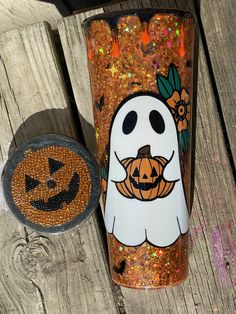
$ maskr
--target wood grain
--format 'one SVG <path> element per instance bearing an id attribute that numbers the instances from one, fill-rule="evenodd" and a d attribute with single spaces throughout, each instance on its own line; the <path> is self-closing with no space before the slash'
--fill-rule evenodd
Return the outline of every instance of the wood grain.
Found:
<path id="1" fill-rule="evenodd" d="M 235 308 L 233 296 L 235 292 L 236 271 L 234 262 L 236 251 L 234 230 L 235 226 L 235 189 L 231 169 L 228 158 L 212 85 L 202 44 L 201 43 L 199 57 L 198 102 L 198 110 L 196 156 L 196 171 L 195 194 L 191 224 L 192 251 L 190 257 L 190 273 L 189 278 L 182 286 L 156 291 L 138 291 L 125 288 L 121 288 L 126 313 L 219 313 L 233 313 Z M 87 76 L 84 78 L 83 87 L 72 78 L 81 73 L 76 73 L 79 64 L 86 64 L 86 56 L 76 54 L 80 49 L 79 43 L 80 33 L 80 24 L 84 17 L 80 14 L 73 17 L 69 17 L 63 20 L 59 26 L 60 35 L 68 64 L 69 73 L 71 77 L 72 85 L 75 94 L 80 95 L 80 101 L 88 106 L 88 102 L 84 100 L 84 95 L 89 93 L 89 80 L 86 84 Z M 191 1 L 170 1 L 128 1 L 106 7 L 106 11 L 143 7 L 159 6 L 166 7 L 176 7 L 184 9 L 193 9 L 195 4 Z M 76 67 L 72 62 L 70 61 L 76 59 Z M 90 101 L 90 107 L 85 110 L 92 110 L 92 106 Z M 70 43 L 73 36 L 73 45 Z M 71 28 L 75 27 L 77 33 Z M 89 16 L 94 12 L 88 12 Z"/>
<path id="2" fill-rule="evenodd" d="M 38 234 L 20 225 L 8 210 L 1 196 L 0 221 L 0 313 L 93 313 L 97 311 L 101 313 L 116 313 L 116 309 L 104 251 L 101 238 L 95 216 L 91 218 L 79 228 L 65 234 L 57 235 L 48 235 Z M 13 148 L 24 140 L 43 133 L 56 132 L 77 138 L 77 132 L 69 104 L 64 82 L 53 43 L 49 26 L 45 23 L 41 23 L 0 35 L 0 148 L 0 163 L 1 169 L 7 159 L 9 147 Z"/>
<path id="3" fill-rule="evenodd" d="M 212 1 L 201 1 L 200 6 L 201 19 L 204 29 L 210 60 L 212 67 L 218 93 L 220 105 L 227 132 L 234 161 L 236 163 L 236 143 L 235 139 L 236 129 L 236 115 L 235 110 L 236 96 L 235 92 L 236 84 L 235 78 L 236 68 L 236 57 L 235 53 L 236 47 L 236 38 L 234 33 L 236 26 L 235 11 L 236 13 L 236 2 L 233 0 L 222 1 L 218 0 Z"/>
<path id="4" fill-rule="evenodd" d="M 85 19 L 93 15 L 104 12 L 102 9 L 98 9 L 66 18 L 65 18 L 58 24 L 58 28 L 68 69 L 78 110 L 87 148 L 88 148 L 94 156 L 96 153 L 96 141 L 95 136 L 93 114 L 91 110 L 91 105 L 92 101 L 91 97 L 89 75 L 87 65 L 87 60 L 86 56 L 87 52 L 82 29 L 81 24 Z"/>
<path id="5" fill-rule="evenodd" d="M 64 16 L 69 15 L 69 11 L 67 9 L 63 4 L 61 0 L 54 0 L 50 1 L 51 3 L 44 2 L 33 0 L 0 0 L 0 22 L 1 20 L 0 29 L 0 33 L 1 33 L 38 22 L 46 21 L 50 23 L 53 29 L 56 29 L 57 20 Z"/>

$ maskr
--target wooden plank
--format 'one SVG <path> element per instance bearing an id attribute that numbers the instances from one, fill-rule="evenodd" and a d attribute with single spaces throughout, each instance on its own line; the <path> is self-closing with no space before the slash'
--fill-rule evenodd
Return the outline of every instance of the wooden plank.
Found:
<path id="1" fill-rule="evenodd" d="M 84 11 L 86 11 L 101 7 L 109 3 L 110 2 L 114 2 L 114 0 L 61 0 L 67 7 L 71 12 L 78 13 Z"/>
<path id="2" fill-rule="evenodd" d="M 97 311 L 101 313 L 116 313 L 111 284 L 108 278 L 108 273 L 105 255 L 103 251 L 102 242 L 95 216 L 92 217 L 78 229 L 59 235 L 44 235 L 31 231 L 19 224 L 9 211 L 2 197 L 1 189 L 0 214 L 0 313 L 70 313 L 93 313 Z M 39 23 L 26 28 L 16 30 L 0 35 L 0 147 L 0 164 L 1 170 L 8 156 L 8 149 L 35 135 L 51 132 L 61 133 L 76 138 L 77 131 L 73 120 L 63 79 L 48 24 L 44 23 Z"/>
<path id="3" fill-rule="evenodd" d="M 205 30 L 205 35 L 208 49 L 217 89 L 219 95 L 219 99 L 227 132 L 234 161 L 236 163 L 236 143 L 235 139 L 236 129 L 236 117 L 235 108 L 236 98 L 235 89 L 236 57 L 235 59 L 236 41 L 235 33 L 236 23 L 235 15 L 236 9 L 236 2 L 232 0 L 225 1 L 216 0 L 212 1 L 200 1 L 200 10 L 202 23 Z"/>
<path id="4" fill-rule="evenodd" d="M 88 104 L 92 104 L 91 94 L 88 88 L 90 88 L 89 75 L 87 67 L 87 62 L 86 55 L 87 51 L 81 26 L 82 21 L 92 15 L 98 14 L 103 12 L 103 9 L 92 10 L 92 11 L 75 15 L 64 19 L 58 24 L 58 28 L 67 65 L 72 85 L 75 98 L 79 112 L 80 120 L 84 135 L 87 148 L 88 148 L 94 156 L 96 153 L 96 141 L 95 136 L 93 115 L 91 108 Z"/>
<path id="5" fill-rule="evenodd" d="M 223 134 L 216 106 L 208 69 L 202 45 L 200 45 L 200 51 L 198 97 L 198 112 L 196 158 L 196 171 L 195 194 L 191 224 L 192 250 L 190 256 L 190 272 L 189 279 L 181 286 L 157 291 L 138 291 L 125 288 L 121 288 L 126 313 L 210 313 L 214 312 L 223 313 L 230 313 L 234 312 L 233 296 L 236 277 L 234 261 L 235 249 L 235 235 L 233 231 L 235 227 L 235 217 L 234 206 L 236 200 L 232 174 L 226 151 Z M 72 78 L 80 75 L 79 65 L 86 65 L 86 54 L 77 52 L 85 45 L 80 38 L 81 28 L 80 24 L 85 16 L 80 14 L 74 17 L 68 17 L 60 23 L 59 30 L 68 66 L 69 73 L 72 79 L 72 86 L 75 94 L 80 95 L 80 102 L 88 107 L 87 96 L 89 92 L 89 82 L 86 68 L 86 75 L 83 79 L 83 86 Z M 184 9 L 193 9 L 193 1 L 188 0 L 178 1 L 128 1 L 104 8 L 107 11 L 143 7 L 157 6 L 168 7 L 176 7 Z M 88 12 L 87 16 L 94 14 L 94 12 Z M 90 111 L 92 111 L 92 105 L 90 101 Z"/>
<path id="6" fill-rule="evenodd" d="M 18 1 L 12 0 L 0 0 L 0 22 L 1 20 L 0 29 L 0 33 L 15 29 L 16 28 L 29 25 L 37 22 L 46 21 L 50 23 L 53 29 L 56 29 L 57 20 L 64 16 L 69 15 L 70 13 L 61 0 L 57 0 L 47 1 L 53 3 L 49 3 L 33 0 L 22 0 Z"/>

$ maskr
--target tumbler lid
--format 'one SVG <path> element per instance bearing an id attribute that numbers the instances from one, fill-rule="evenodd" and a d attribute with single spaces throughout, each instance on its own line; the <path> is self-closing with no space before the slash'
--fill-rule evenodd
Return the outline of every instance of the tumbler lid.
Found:
<path id="1" fill-rule="evenodd" d="M 52 233 L 57 233 L 67 231 L 79 225 L 89 217 L 98 204 L 100 193 L 100 183 L 98 166 L 95 160 L 83 146 L 73 139 L 57 134 L 46 134 L 34 138 L 27 141 L 19 146 L 8 160 L 3 171 L 2 179 L 4 195 L 7 203 L 11 211 L 21 223 L 39 232 Z"/>
<path id="2" fill-rule="evenodd" d="M 187 17 L 194 18 L 192 19 L 196 20 L 196 18 L 192 12 L 188 10 L 177 9 L 165 8 L 144 8 L 136 9 L 138 8 L 134 8 L 132 9 L 122 10 L 109 12 L 105 12 L 97 14 L 96 14 L 85 19 L 82 23 L 82 26 L 85 30 L 89 25 L 90 23 L 96 20 L 105 20 L 109 23 L 112 19 L 117 22 L 119 18 L 124 16 L 131 15 L 139 16 L 143 21 L 150 20 L 153 15 L 158 14 L 162 14 L 175 15 L 181 17 L 179 18 Z"/>

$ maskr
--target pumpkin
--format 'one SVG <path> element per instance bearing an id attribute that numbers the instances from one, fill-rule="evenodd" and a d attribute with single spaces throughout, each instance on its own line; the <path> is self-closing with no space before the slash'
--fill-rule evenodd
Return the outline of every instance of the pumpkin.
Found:
<path id="1" fill-rule="evenodd" d="M 94 170 L 97 170 L 92 157 L 88 155 L 84 156 L 85 150 L 82 146 L 73 140 L 62 136 L 52 135 L 45 135 L 30 141 L 30 143 L 25 145 L 17 151 L 15 156 L 7 163 L 5 171 L 5 176 L 10 178 L 10 195 L 8 189 L 7 178 L 5 178 L 4 191 L 10 206 L 15 205 L 11 209 L 22 222 L 29 225 L 35 229 L 41 231 L 46 231 L 47 227 L 52 232 L 62 231 L 76 225 L 79 216 L 83 213 L 83 220 L 87 214 L 87 207 L 91 199 L 91 194 L 95 190 L 92 188 L 93 180 L 97 180 L 97 186 L 99 183 L 99 174 Z M 99 199 L 99 189 L 97 189 L 95 199 Z M 91 178 L 91 172 L 92 170 L 93 178 Z M 14 159 L 18 161 L 16 164 Z"/>
<path id="2" fill-rule="evenodd" d="M 136 158 L 126 158 L 121 161 L 126 171 L 127 175 L 125 180 L 121 182 L 117 182 L 116 185 L 117 188 L 122 195 L 128 198 L 135 198 L 142 201 L 151 201 L 157 198 L 163 198 L 169 194 L 170 194 L 174 187 L 175 182 L 170 182 L 165 180 L 163 176 L 163 171 L 167 163 L 167 159 L 163 157 L 157 156 L 152 158 L 150 151 L 150 145 L 146 145 L 139 150 Z"/>

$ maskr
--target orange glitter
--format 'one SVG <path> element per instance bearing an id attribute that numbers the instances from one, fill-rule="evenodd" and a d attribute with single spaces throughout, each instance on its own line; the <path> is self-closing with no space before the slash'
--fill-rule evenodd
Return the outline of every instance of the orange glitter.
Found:
<path id="1" fill-rule="evenodd" d="M 91 40 L 88 39 L 87 42 L 87 55 L 89 60 L 90 60 L 93 58 L 94 52 L 93 54 L 93 49 L 92 45 Z"/>
<path id="2" fill-rule="evenodd" d="M 119 250 L 120 244 L 115 237 L 108 233 L 108 242 L 110 265 L 111 272 L 113 281 L 120 285 L 140 289 L 151 289 L 169 286 L 178 284 L 185 280 L 188 274 L 188 259 L 189 251 L 188 234 L 181 236 L 175 243 L 175 244 L 163 249 L 165 256 L 159 256 L 160 249 L 146 242 L 138 247 L 133 247 L 123 246 L 123 250 Z M 124 271 L 122 268 L 122 273 L 116 270 L 120 264 L 121 265 L 122 261 L 126 261 Z M 178 258 L 174 258 L 177 252 L 181 252 Z"/>
<path id="3" fill-rule="evenodd" d="M 191 17 L 169 11 L 158 13 L 158 9 L 149 22 L 141 23 L 138 14 L 125 14 L 118 17 L 116 13 L 106 18 L 106 23 L 102 18 L 88 21 L 85 26 L 96 43 L 95 51 L 102 46 L 109 50 L 110 54 L 101 54 L 89 64 L 91 86 L 94 103 L 94 114 L 95 126 L 100 128 L 100 136 L 98 142 L 98 158 L 102 166 L 109 161 L 103 161 L 105 155 L 108 160 L 106 150 L 109 143 L 109 134 L 110 126 L 114 113 L 121 102 L 129 95 L 141 90 L 159 93 L 156 83 L 156 73 L 167 76 L 170 64 L 175 64 L 181 79 L 181 85 L 187 89 L 192 103 L 192 68 L 186 65 L 192 62 L 195 27 L 195 20 Z M 140 289 L 154 289 L 178 284 L 185 280 L 188 274 L 189 234 L 187 233 L 178 238 L 172 245 L 163 248 L 157 247 L 147 242 L 135 247 L 126 246 L 121 243 L 111 234 L 107 234 L 110 269 L 113 281 L 120 285 Z M 191 149 L 186 153 L 180 155 L 183 177 L 184 187 L 188 204 L 190 204 L 190 179 Z M 100 98 L 104 94 L 104 105 L 101 111 L 97 110 L 96 103 Z M 175 34 L 175 23 L 181 24 L 181 39 Z M 113 57 L 117 58 L 115 62 L 116 75 L 108 75 L 110 69 L 114 63 Z M 104 204 L 106 199 L 106 181 L 104 177 L 102 182 Z M 117 36 L 119 43 L 114 39 L 113 28 L 116 21 Z M 163 29 L 168 29 L 168 36 L 163 36 Z"/>

